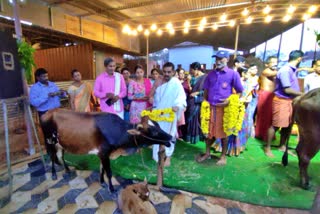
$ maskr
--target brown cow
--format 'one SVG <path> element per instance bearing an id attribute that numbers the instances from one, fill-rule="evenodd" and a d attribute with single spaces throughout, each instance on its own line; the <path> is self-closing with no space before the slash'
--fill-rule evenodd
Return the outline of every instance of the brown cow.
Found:
<path id="1" fill-rule="evenodd" d="M 115 191 L 111 182 L 112 173 L 111 171 L 109 155 L 114 151 L 120 148 L 129 149 L 156 144 L 161 144 L 166 146 L 170 146 L 169 142 L 173 137 L 161 130 L 158 124 L 145 118 L 142 119 L 142 124 L 135 126 L 126 122 L 118 116 L 114 114 L 102 113 L 82 113 L 59 109 L 54 110 L 50 110 L 41 117 L 42 122 L 49 124 L 58 132 L 52 138 L 51 150 L 52 170 L 52 179 L 56 179 L 57 177 L 53 162 L 56 158 L 56 154 L 63 163 L 67 171 L 69 171 L 67 166 L 63 158 L 64 150 L 74 154 L 96 154 L 99 156 L 101 163 L 100 181 L 103 186 L 104 184 L 104 172 L 106 172 L 108 179 L 110 191 Z"/>
<path id="2" fill-rule="evenodd" d="M 299 161 L 300 176 L 301 182 L 301 186 L 305 189 L 309 189 L 309 179 L 307 171 L 310 160 L 316 155 L 320 148 L 320 87 L 319 89 L 315 89 L 300 97 L 294 100 L 293 107 L 293 116 L 298 126 L 300 135 L 298 144 L 296 150 L 298 155 Z"/>

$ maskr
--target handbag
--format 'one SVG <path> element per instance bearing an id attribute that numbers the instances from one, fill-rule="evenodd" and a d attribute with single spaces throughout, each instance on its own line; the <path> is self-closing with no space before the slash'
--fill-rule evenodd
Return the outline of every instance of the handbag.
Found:
<path id="1" fill-rule="evenodd" d="M 201 104 L 202 103 L 204 99 L 203 95 L 196 95 L 194 98 L 194 103 L 197 104 Z"/>

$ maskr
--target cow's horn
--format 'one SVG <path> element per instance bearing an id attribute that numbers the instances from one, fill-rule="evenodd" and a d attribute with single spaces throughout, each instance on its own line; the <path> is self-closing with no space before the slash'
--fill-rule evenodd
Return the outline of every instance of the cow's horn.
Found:
<path id="1" fill-rule="evenodd" d="M 147 116 L 143 116 L 141 119 L 141 123 L 144 129 L 146 130 L 148 127 L 148 123 L 149 117 Z"/>
<path id="2" fill-rule="evenodd" d="M 138 131 L 140 129 L 143 129 L 143 125 L 142 124 L 138 124 L 137 127 Z"/>

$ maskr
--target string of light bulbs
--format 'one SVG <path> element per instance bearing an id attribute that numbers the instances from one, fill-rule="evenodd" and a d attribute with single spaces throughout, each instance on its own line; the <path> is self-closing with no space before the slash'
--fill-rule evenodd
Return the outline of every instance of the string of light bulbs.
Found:
<path id="1" fill-rule="evenodd" d="M 188 20 L 184 20 L 183 25 L 181 21 L 175 23 L 181 23 L 176 26 L 171 22 L 165 23 L 154 23 L 150 25 L 149 24 L 147 28 L 140 23 L 136 28 L 132 28 L 127 24 L 123 26 L 122 32 L 127 35 L 136 36 L 143 33 L 145 36 L 149 36 L 152 32 L 160 36 L 165 32 L 169 33 L 170 35 L 174 35 L 176 31 L 181 31 L 185 34 L 189 33 L 190 30 L 196 29 L 201 32 L 208 28 L 212 28 L 213 30 L 217 30 L 218 28 L 226 26 L 233 27 L 237 24 L 244 24 L 259 23 L 263 22 L 265 23 L 269 23 L 273 21 L 279 21 L 288 22 L 295 17 L 294 20 L 299 15 L 302 20 L 304 21 L 311 18 L 315 14 L 319 7 L 319 5 L 310 5 L 304 13 L 297 13 L 298 5 L 292 5 L 286 6 L 286 12 L 284 16 L 279 18 L 279 15 L 274 15 L 270 12 L 279 10 L 279 8 L 272 8 L 270 5 L 266 5 L 262 10 L 260 15 L 252 15 L 258 11 L 253 11 L 253 8 L 244 8 L 241 12 L 241 17 L 237 18 L 227 19 L 231 16 L 236 14 L 228 13 L 223 13 L 218 17 L 217 15 L 204 17 L 200 19 L 196 18 Z M 198 24 L 191 24 L 191 20 L 198 20 Z M 219 19 L 215 21 L 210 22 L 207 20 L 213 18 L 217 18 Z M 305 5 L 302 6 L 306 7 Z"/>

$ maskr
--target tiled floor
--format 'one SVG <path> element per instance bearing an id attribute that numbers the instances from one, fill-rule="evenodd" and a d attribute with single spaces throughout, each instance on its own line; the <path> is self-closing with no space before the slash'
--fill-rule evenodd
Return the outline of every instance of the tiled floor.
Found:
<path id="1" fill-rule="evenodd" d="M 74 170 L 69 174 L 65 173 L 62 167 L 58 167 L 58 180 L 52 181 L 49 167 L 45 171 L 39 159 L 28 163 L 24 163 L 13 167 L 13 194 L 10 201 L 8 201 L 8 179 L 0 178 L 0 213 L 65 213 L 69 214 L 74 213 L 122 213 L 117 208 L 116 200 L 118 192 L 124 186 L 133 182 L 119 178 L 117 179 L 113 178 L 113 182 L 117 191 L 112 194 L 106 189 L 102 187 L 99 182 L 99 172 L 91 171 L 80 171 Z M 182 191 L 160 191 L 154 186 L 150 185 L 150 200 L 154 205 L 158 213 L 185 213 L 189 214 L 194 213 L 232 213 L 236 214 L 245 213 L 308 213 L 305 211 L 294 210 L 286 209 L 278 209 L 256 206 L 229 200 L 211 197 L 207 197 Z M 184 201 L 184 206 L 181 205 L 181 201 Z"/>

